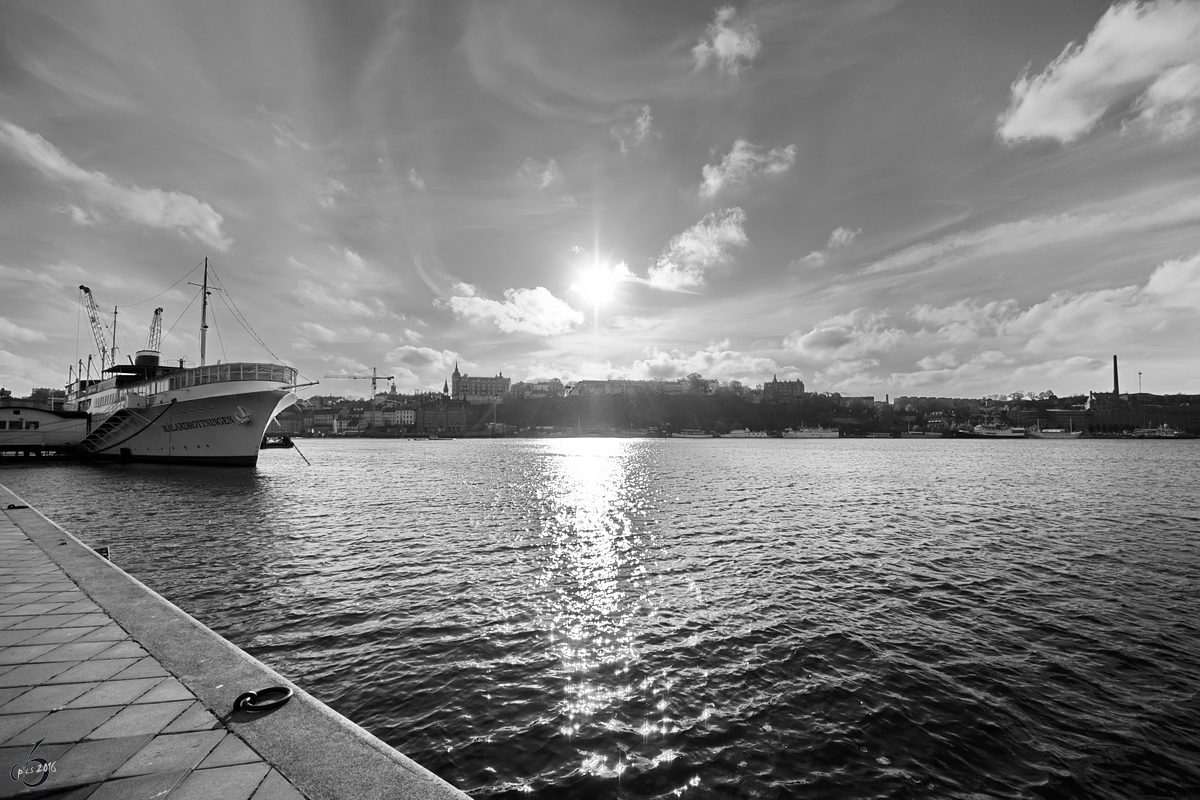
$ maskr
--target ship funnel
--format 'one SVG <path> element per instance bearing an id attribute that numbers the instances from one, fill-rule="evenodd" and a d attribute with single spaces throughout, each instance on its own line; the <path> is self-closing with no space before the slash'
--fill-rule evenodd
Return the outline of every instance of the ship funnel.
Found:
<path id="1" fill-rule="evenodd" d="M 136 352 L 134 362 L 135 366 L 144 367 L 157 367 L 160 363 L 160 352 L 155 350 L 140 350 Z"/>

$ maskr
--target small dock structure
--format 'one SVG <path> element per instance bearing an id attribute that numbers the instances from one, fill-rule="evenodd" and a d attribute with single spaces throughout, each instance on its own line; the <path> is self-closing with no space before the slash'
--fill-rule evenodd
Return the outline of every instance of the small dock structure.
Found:
<path id="1" fill-rule="evenodd" d="M 285 800 L 337 798 L 459 800 L 468 797 L 233 645 L 133 578 L 0 484 L 0 797 L 68 797 L 72 800 L 165 797 L 170 799 Z M 267 688 L 293 692 L 289 701 L 264 711 L 234 705 L 243 693 Z"/>

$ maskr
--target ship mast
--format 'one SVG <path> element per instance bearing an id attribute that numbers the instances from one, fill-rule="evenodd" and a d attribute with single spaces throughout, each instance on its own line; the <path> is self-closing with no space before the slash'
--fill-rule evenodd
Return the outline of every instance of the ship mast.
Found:
<path id="1" fill-rule="evenodd" d="M 208 260 L 205 256 L 204 267 L 204 273 L 202 291 L 202 309 L 200 333 L 200 366 L 205 366 L 207 324 L 206 320 L 207 312 L 208 282 Z"/>

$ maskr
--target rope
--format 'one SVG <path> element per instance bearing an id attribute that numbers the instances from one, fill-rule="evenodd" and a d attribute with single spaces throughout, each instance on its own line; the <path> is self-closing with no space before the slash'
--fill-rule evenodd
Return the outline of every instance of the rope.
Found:
<path id="1" fill-rule="evenodd" d="M 133 304 L 116 306 L 119 308 L 130 308 L 145 304 L 157 299 L 172 289 L 177 285 L 187 279 L 193 273 L 202 266 L 203 262 L 200 262 L 190 270 L 182 277 L 174 283 L 154 296 L 146 300 Z"/>

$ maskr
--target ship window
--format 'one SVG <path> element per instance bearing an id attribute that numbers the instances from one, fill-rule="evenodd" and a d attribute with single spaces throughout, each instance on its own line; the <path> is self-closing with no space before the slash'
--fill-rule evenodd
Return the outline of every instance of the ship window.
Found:
<path id="1" fill-rule="evenodd" d="M 25 423 L 25 430 L 37 430 L 39 427 L 39 421 L 35 420 L 27 420 Z"/>

